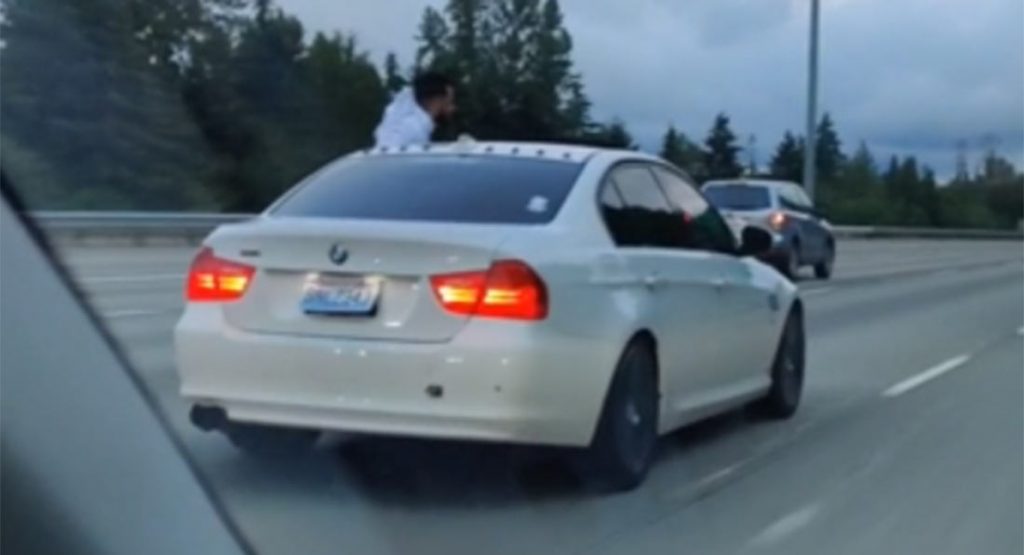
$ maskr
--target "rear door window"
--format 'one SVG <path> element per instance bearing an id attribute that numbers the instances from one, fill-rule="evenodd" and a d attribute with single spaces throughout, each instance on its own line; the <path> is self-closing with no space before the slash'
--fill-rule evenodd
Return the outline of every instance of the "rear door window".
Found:
<path id="1" fill-rule="evenodd" d="M 575 162 L 491 156 L 421 155 L 384 155 L 346 159 L 329 166 L 310 177 L 271 209 L 271 215 L 333 218 L 509 224 L 542 224 L 550 222 L 558 213 L 581 170 L 583 164 Z"/>
<path id="2" fill-rule="evenodd" d="M 616 167 L 606 180 L 602 194 L 602 209 L 605 220 L 612 237 L 619 246 L 639 246 L 679 248 L 682 230 L 682 219 L 662 191 L 650 170 L 645 165 L 630 164 Z M 616 196 L 610 194 L 609 189 L 613 189 L 621 200 L 621 204 L 616 204 L 615 200 Z"/>
<path id="3" fill-rule="evenodd" d="M 679 174 L 659 166 L 654 168 L 654 172 L 661 186 L 677 210 L 681 212 L 684 229 L 681 246 L 685 248 L 725 253 L 733 253 L 736 249 L 735 240 L 732 232 L 715 208 L 708 203 L 698 192 L 695 187 Z"/>

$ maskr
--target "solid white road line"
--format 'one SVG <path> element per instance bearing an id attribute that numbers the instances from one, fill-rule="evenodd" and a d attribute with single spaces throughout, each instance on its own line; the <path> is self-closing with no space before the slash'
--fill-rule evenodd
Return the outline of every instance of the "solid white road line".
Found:
<path id="1" fill-rule="evenodd" d="M 749 545 L 755 547 L 766 547 L 777 544 L 794 533 L 810 524 L 820 512 L 820 506 L 816 504 L 810 504 L 790 513 L 769 525 L 750 540 Z"/>
<path id="2" fill-rule="evenodd" d="M 82 277 L 78 279 L 79 282 L 87 284 L 110 283 L 124 283 L 139 282 L 160 281 L 183 280 L 185 276 L 184 274 L 155 274 L 151 275 L 119 276 L 104 276 Z"/>
<path id="3" fill-rule="evenodd" d="M 903 394 L 919 386 L 963 365 L 970 360 L 970 355 L 964 354 L 945 361 L 922 372 L 898 383 L 890 387 L 883 392 L 883 396 L 888 397 L 895 397 Z"/>

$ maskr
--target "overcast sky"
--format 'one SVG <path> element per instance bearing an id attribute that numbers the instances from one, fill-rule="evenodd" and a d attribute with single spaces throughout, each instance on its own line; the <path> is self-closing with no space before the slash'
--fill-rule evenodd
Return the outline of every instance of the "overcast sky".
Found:
<path id="1" fill-rule="evenodd" d="M 953 171 L 956 140 L 967 140 L 974 164 L 984 144 L 993 144 L 1020 167 L 1024 161 L 1024 2 L 1020 0 L 822 0 L 821 108 L 832 113 L 848 152 L 864 139 L 880 159 L 894 153 L 915 155 L 946 177 Z M 593 114 L 597 119 L 622 118 L 645 149 L 655 150 L 668 123 L 674 123 L 690 137 L 702 140 L 715 113 L 727 111 L 739 136 L 755 135 L 757 158 L 764 165 L 786 128 L 803 133 L 809 0 L 562 0 L 567 26 L 574 39 L 574 58 L 594 105 Z M 425 5 L 442 6 L 440 0 L 279 0 L 281 7 L 302 19 L 308 30 L 353 32 L 377 62 L 389 51 L 396 51 L 403 66 L 413 62 L 415 29 Z"/>

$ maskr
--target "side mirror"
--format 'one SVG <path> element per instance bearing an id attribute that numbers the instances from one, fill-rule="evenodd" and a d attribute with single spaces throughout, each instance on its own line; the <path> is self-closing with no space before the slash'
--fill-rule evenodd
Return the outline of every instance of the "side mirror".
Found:
<path id="1" fill-rule="evenodd" d="M 771 233 L 759 227 L 753 226 L 747 226 L 742 231 L 741 237 L 740 254 L 746 256 L 758 256 L 769 252 L 773 247 L 774 239 Z"/>

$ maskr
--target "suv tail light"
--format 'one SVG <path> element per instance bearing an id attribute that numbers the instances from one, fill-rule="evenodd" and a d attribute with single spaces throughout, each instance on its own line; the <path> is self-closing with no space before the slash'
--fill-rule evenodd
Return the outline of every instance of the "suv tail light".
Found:
<path id="1" fill-rule="evenodd" d="M 187 300 L 191 302 L 226 302 L 238 300 L 242 297 L 251 282 L 255 267 L 222 259 L 215 256 L 212 249 L 204 247 L 196 256 L 191 265 L 187 279 L 186 294 Z"/>
<path id="2" fill-rule="evenodd" d="M 514 260 L 498 260 L 487 270 L 438 275 L 430 277 L 432 289 L 442 307 L 451 313 L 471 316 L 534 321 L 546 318 L 548 309 L 547 287 L 533 269 L 523 262 Z"/>
<path id="3" fill-rule="evenodd" d="M 771 228 L 776 231 L 782 231 L 787 221 L 787 217 L 785 213 L 781 212 L 773 212 L 770 216 L 768 222 Z"/>

